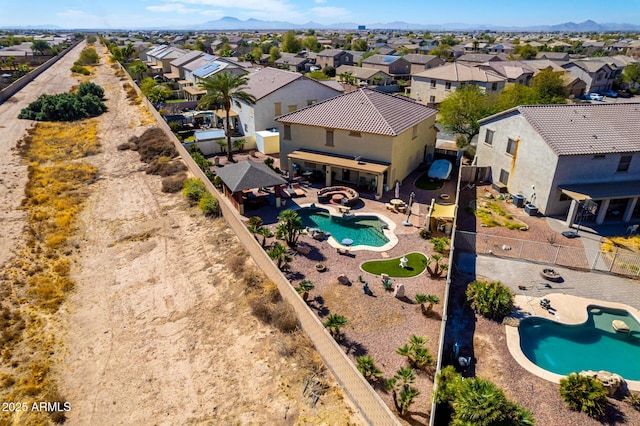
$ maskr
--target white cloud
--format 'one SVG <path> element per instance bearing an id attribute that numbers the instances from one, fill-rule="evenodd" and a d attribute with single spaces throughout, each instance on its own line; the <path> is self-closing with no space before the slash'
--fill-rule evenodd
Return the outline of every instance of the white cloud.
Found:
<path id="1" fill-rule="evenodd" d="M 346 9 L 337 7 L 332 7 L 316 7 L 311 9 L 310 12 L 315 16 L 322 18 L 344 18 L 350 16 L 350 12 Z"/>
<path id="2" fill-rule="evenodd" d="M 225 15 L 233 16 L 240 19 L 244 19 L 253 18 L 265 20 L 289 20 L 293 22 L 308 19 L 308 15 L 299 12 L 296 6 L 290 3 L 289 0 L 236 0 L 232 2 L 228 0 L 161 0 L 165 5 L 147 6 L 148 10 L 159 12 L 169 12 L 188 13 L 181 10 L 194 12 L 207 16 L 216 16 L 221 17 Z M 213 7 L 216 9 L 210 9 L 207 7 Z"/>

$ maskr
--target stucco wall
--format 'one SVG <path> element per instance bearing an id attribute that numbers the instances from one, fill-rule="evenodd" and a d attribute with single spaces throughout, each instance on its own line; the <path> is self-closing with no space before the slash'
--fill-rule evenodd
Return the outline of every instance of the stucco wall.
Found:
<path id="1" fill-rule="evenodd" d="M 451 81 L 451 88 L 446 90 L 446 80 L 436 79 L 436 88 L 431 88 L 431 78 L 419 76 L 413 76 L 412 79 L 411 90 L 412 98 L 419 100 L 424 103 L 430 103 L 430 96 L 435 96 L 433 103 L 440 103 L 451 93 L 461 87 L 461 82 Z M 473 82 L 476 85 L 485 93 L 497 93 L 501 91 L 505 88 L 505 81 L 498 81 L 495 92 L 492 88 L 493 83 Z M 463 82 L 466 84 L 470 84 L 470 82 Z"/>

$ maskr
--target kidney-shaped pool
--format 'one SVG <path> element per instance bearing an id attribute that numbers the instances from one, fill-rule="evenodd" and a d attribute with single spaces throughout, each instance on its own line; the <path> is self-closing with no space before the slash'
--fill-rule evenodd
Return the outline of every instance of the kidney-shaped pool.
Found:
<path id="1" fill-rule="evenodd" d="M 554 373 L 564 375 L 584 370 L 607 371 L 618 374 L 628 380 L 640 380 L 640 324 L 628 311 L 595 306 L 588 306 L 588 319 L 584 324 L 568 325 L 537 317 L 523 319 L 519 324 L 520 346 L 525 356 L 537 366 Z M 614 320 L 624 321 L 630 327 L 630 332 L 616 332 L 611 325 Z"/>

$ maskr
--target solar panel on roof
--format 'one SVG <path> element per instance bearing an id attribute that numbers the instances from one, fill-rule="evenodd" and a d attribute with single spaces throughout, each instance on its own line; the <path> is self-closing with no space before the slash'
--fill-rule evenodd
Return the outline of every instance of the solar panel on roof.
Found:
<path id="1" fill-rule="evenodd" d="M 384 64 L 385 63 L 393 62 L 396 58 L 397 57 L 391 56 L 386 56 L 383 60 Z"/>

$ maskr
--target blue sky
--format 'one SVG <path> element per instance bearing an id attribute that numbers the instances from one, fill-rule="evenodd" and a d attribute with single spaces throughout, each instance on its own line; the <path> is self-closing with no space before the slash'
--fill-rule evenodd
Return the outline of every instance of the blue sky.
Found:
<path id="1" fill-rule="evenodd" d="M 348 22 L 369 25 L 374 23 L 399 21 L 422 24 L 440 24 L 455 23 L 518 26 L 557 24 L 571 21 L 580 22 L 591 19 L 599 23 L 623 23 L 640 24 L 640 0 L 536 0 L 530 1 L 508 0 L 390 0 L 386 1 L 374 0 L 21 0 L 0 0 L 0 26 L 40 25 L 51 24 L 67 28 L 114 28 L 157 27 L 175 25 L 193 25 L 227 16 L 232 16 L 243 20 L 250 19 L 287 21 L 296 24 L 303 24 L 310 21 L 326 24 Z"/>

